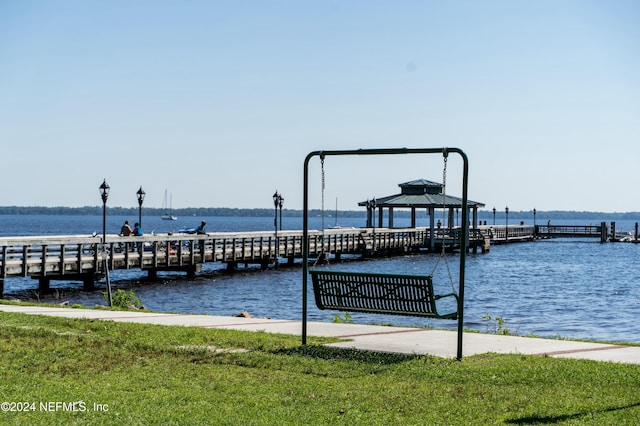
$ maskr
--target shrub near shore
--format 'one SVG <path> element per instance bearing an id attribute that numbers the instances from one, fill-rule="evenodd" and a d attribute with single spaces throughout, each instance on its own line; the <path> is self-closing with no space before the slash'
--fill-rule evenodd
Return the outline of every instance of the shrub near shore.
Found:
<path id="1" fill-rule="evenodd" d="M 517 355 L 490 354 L 463 358 L 462 362 L 427 356 L 411 356 L 336 349 L 319 345 L 330 340 L 312 338 L 310 346 L 300 347 L 299 337 L 253 332 L 145 325 L 0 313 L 1 400 L 7 402 L 35 402 L 35 410 L 1 412 L 2 424 L 130 424 L 454 424 L 636 424 L 640 422 L 640 402 L 636 393 L 640 385 L 640 366 Z M 56 403 L 77 403 L 86 410 L 56 409 Z M 41 401 L 54 409 L 40 410 Z"/>

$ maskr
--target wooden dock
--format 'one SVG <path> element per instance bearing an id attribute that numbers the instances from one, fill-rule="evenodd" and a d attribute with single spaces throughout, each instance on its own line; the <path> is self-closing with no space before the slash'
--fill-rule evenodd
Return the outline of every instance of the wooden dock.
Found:
<path id="1" fill-rule="evenodd" d="M 603 222 L 599 225 L 536 225 L 536 235 L 540 238 L 559 238 L 563 237 L 576 238 L 599 238 L 603 242 L 610 238 L 608 228 L 605 222 Z"/>
<path id="2" fill-rule="evenodd" d="M 600 242 L 613 241 L 617 241 L 615 234 L 615 224 L 612 223 L 612 232 L 609 232 L 609 228 L 605 222 L 601 222 L 600 225 L 520 225 L 479 226 L 479 230 L 488 235 L 491 240 L 491 244 L 497 244 L 512 243 L 524 241 L 532 241 L 538 239 L 561 238 L 598 238 Z"/>
<path id="3" fill-rule="evenodd" d="M 4 292 L 4 280 L 19 277 L 30 277 L 39 281 L 39 292 L 49 292 L 51 280 L 82 281 L 86 289 L 92 289 L 96 281 L 105 273 L 103 266 L 106 262 L 109 271 L 136 269 L 144 271 L 153 279 L 161 271 L 183 271 L 192 276 L 201 270 L 203 263 L 217 262 L 226 264 L 228 269 L 233 270 L 241 264 L 258 264 L 264 269 L 282 262 L 293 264 L 296 259 L 302 259 L 302 231 L 279 231 L 277 235 L 273 232 L 210 233 L 203 235 L 179 234 L 160 234 L 137 237 L 123 237 L 116 235 L 107 235 L 104 245 L 101 236 L 0 237 L 0 297 Z M 460 249 L 460 228 L 438 229 L 432 237 L 428 228 L 359 228 L 355 229 L 334 229 L 322 231 L 311 231 L 308 238 L 309 256 L 314 259 L 323 256 L 337 260 L 344 255 L 356 255 L 368 257 L 399 254 L 422 251 L 433 251 L 442 247 L 443 241 L 447 250 Z M 477 229 L 470 232 L 469 249 L 488 249 L 489 238 Z"/>
<path id="4" fill-rule="evenodd" d="M 215 262 L 226 264 L 227 269 L 234 270 L 240 265 L 258 264 L 263 269 L 283 263 L 292 264 L 303 257 L 302 231 L 279 231 L 277 235 L 272 231 L 258 232 L 220 232 L 203 235 L 181 234 L 160 234 L 137 237 L 124 237 L 107 234 L 104 246 L 101 235 L 85 236 L 0 237 L 0 298 L 4 293 L 6 279 L 28 277 L 38 280 L 40 292 L 49 292 L 51 280 L 82 281 L 85 289 L 91 289 L 105 273 L 103 266 L 105 261 L 109 270 L 142 270 L 152 279 L 161 271 L 182 271 L 191 277 L 201 270 L 203 264 Z M 368 257 L 396 255 L 415 252 L 432 252 L 441 250 L 443 242 L 447 251 L 460 250 L 461 228 L 437 228 L 432 235 L 428 227 L 411 228 L 345 228 L 308 232 L 309 259 L 325 258 L 337 261 L 345 255 Z M 482 226 L 469 230 L 468 250 L 488 252 L 491 245 L 530 241 L 539 239 L 577 237 L 582 238 L 598 238 L 601 242 L 621 240 L 613 232 L 615 225 L 610 228 L 603 222 L 599 225 L 514 225 Z M 637 237 L 631 242 L 639 242 Z"/>

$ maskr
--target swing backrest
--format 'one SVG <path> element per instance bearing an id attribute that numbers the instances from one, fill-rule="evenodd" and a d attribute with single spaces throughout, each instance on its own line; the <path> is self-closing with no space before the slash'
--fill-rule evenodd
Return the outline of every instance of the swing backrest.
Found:
<path id="1" fill-rule="evenodd" d="M 432 276 L 389 274 L 319 270 L 309 270 L 312 280 L 315 299 L 318 309 L 329 309 L 350 312 L 357 312 L 452 319 L 457 319 L 458 296 L 454 293 L 438 295 L 434 294 Z M 437 309 L 436 301 L 446 297 L 451 297 L 455 298 L 456 311 L 440 314 Z"/>

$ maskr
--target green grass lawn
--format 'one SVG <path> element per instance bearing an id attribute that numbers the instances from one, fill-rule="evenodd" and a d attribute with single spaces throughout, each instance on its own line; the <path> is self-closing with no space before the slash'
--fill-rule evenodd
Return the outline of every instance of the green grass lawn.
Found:
<path id="1" fill-rule="evenodd" d="M 465 357 L 462 361 L 425 356 L 409 356 L 327 348 L 320 344 L 327 341 L 312 337 L 308 346 L 300 347 L 299 337 L 253 332 L 133 324 L 0 313 L 0 402 L 4 402 L 0 424 L 30 425 L 73 424 L 153 425 L 358 424 L 366 425 L 573 424 L 614 425 L 640 424 L 640 366 L 520 355 L 486 355 Z"/>

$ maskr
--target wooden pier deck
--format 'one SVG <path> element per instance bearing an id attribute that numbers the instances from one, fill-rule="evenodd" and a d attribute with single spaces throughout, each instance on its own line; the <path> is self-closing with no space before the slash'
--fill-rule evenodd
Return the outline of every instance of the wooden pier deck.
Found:
<path id="1" fill-rule="evenodd" d="M 184 271 L 190 276 L 200 271 L 204 263 L 217 262 L 226 264 L 228 269 L 234 269 L 240 264 L 258 264 L 264 269 L 284 261 L 292 265 L 295 259 L 302 258 L 302 231 L 279 231 L 276 238 L 275 232 L 266 232 L 210 233 L 203 235 L 179 234 L 160 234 L 137 237 L 121 237 L 117 235 L 107 235 L 103 246 L 101 236 L 0 237 L 0 297 L 4 292 L 4 283 L 6 279 L 18 277 L 30 277 L 39 281 L 39 291 L 48 292 L 51 280 L 82 281 L 85 288 L 93 288 L 95 282 L 104 272 L 102 266 L 106 260 L 109 271 L 135 269 L 144 270 L 152 279 L 160 271 Z M 308 238 L 309 256 L 315 258 L 324 255 L 338 260 L 343 255 L 359 255 L 365 257 L 434 250 L 444 242 L 448 249 L 459 249 L 460 233 L 458 228 L 436 230 L 432 239 L 429 228 L 358 228 L 311 231 Z M 469 243 L 469 248 L 488 248 L 488 238 L 478 231 L 472 231 Z"/>
<path id="2" fill-rule="evenodd" d="M 135 237 L 106 236 L 106 243 L 102 245 L 102 236 L 68 236 L 0 237 L 0 298 L 4 293 L 6 279 L 28 277 L 38 280 L 40 292 L 49 292 L 51 280 L 82 281 L 85 288 L 91 289 L 104 273 L 102 266 L 105 260 L 110 271 L 136 269 L 146 272 L 151 279 L 163 271 L 182 271 L 192 276 L 201 270 L 203 264 L 215 262 L 225 264 L 229 270 L 234 270 L 241 264 L 258 264 L 263 269 L 285 262 L 289 265 L 302 258 L 302 231 L 279 231 L 277 235 L 272 231 L 258 232 L 220 232 L 203 235 L 181 234 L 160 234 Z M 309 259 L 324 256 L 337 261 L 344 255 L 368 257 L 440 250 L 443 241 L 447 250 L 460 249 L 460 228 L 437 228 L 432 236 L 428 227 L 411 228 L 356 228 L 328 229 L 324 231 L 310 231 L 308 239 Z M 600 242 L 620 240 L 611 234 L 605 222 L 598 225 L 516 225 L 481 226 L 470 230 L 468 250 L 487 252 L 492 245 L 530 241 L 538 239 L 575 237 L 588 238 L 599 238 Z"/>
<path id="3" fill-rule="evenodd" d="M 502 225 L 494 226 L 488 226 L 480 226 L 479 229 L 490 238 L 490 244 L 495 245 L 497 244 L 512 243 L 524 241 L 531 241 L 535 239 L 535 227 L 532 225 L 512 225 L 506 226 Z"/>
<path id="4" fill-rule="evenodd" d="M 559 238 L 599 238 L 601 242 L 612 241 L 616 241 L 614 234 L 609 232 L 609 228 L 604 221 L 599 225 L 516 225 L 480 226 L 479 229 L 491 238 L 491 244 L 498 244 L 511 243 L 523 241 L 530 241 L 538 239 Z M 614 223 L 611 228 L 615 230 Z"/>

